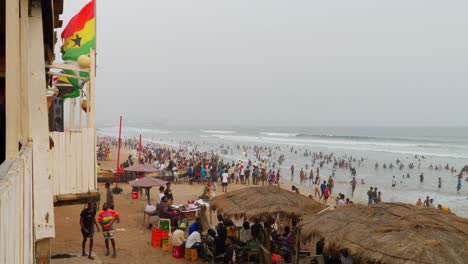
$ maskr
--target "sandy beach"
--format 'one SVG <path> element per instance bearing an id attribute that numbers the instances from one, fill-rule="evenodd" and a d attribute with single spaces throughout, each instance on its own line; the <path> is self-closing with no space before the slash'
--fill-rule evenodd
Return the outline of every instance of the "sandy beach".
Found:
<path id="1" fill-rule="evenodd" d="M 152 248 L 150 243 L 151 237 L 151 230 L 147 229 L 143 224 L 143 209 L 147 201 L 146 196 L 134 201 L 131 196 L 131 187 L 126 183 L 120 183 L 119 185 L 124 191 L 119 195 L 114 195 L 116 210 L 121 214 L 121 223 L 115 224 L 116 234 L 117 258 L 108 257 L 104 256 L 105 249 L 104 240 L 101 233 L 95 233 L 95 239 L 94 252 L 103 263 L 153 263 L 157 261 L 160 263 L 182 262 L 185 260 L 176 260 L 171 257 L 171 253 L 162 251 L 160 248 Z M 75 205 L 71 206 L 55 207 L 56 238 L 52 240 L 52 255 L 68 253 L 79 253 L 81 250 L 81 245 L 82 237 L 79 224 L 79 216 L 81 211 L 85 205 Z M 200 184 L 193 184 L 184 183 L 180 184 L 173 184 L 172 187 L 175 199 L 175 204 L 184 204 L 187 200 L 196 199 L 203 191 L 204 185 Z M 112 148 L 112 156 L 111 160 L 99 162 L 103 170 L 107 169 L 111 169 L 115 170 L 116 162 L 116 150 Z M 156 205 L 157 193 L 157 188 L 151 189 L 151 203 Z M 101 193 L 101 206 L 105 197 L 105 191 L 104 184 L 99 184 L 99 189 Z M 234 184 L 230 184 L 228 190 L 235 190 L 246 187 L 246 185 Z M 128 149 L 122 149 L 121 157 L 125 158 L 132 152 Z M 285 181 L 281 187 L 290 190 L 292 185 Z M 306 195 L 312 194 L 304 189 L 300 192 Z M 223 194 L 218 190 L 217 195 Z M 333 199 L 329 199 L 328 202 L 333 202 Z"/>

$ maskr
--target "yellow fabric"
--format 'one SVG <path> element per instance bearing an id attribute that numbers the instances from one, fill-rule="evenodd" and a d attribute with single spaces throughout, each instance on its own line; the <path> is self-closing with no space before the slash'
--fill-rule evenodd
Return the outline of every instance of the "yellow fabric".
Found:
<path id="1" fill-rule="evenodd" d="M 81 45 L 90 41 L 95 37 L 95 18 L 92 19 L 87 21 L 85 25 L 82 30 L 76 32 L 71 36 L 65 39 L 62 48 L 64 51 L 71 48 L 79 48 L 73 40 L 77 38 L 77 36 L 82 39 L 81 40 Z"/>
<path id="2" fill-rule="evenodd" d="M 98 165 L 96 165 L 96 169 L 97 173 L 102 173 L 103 172 L 100 166 Z"/>

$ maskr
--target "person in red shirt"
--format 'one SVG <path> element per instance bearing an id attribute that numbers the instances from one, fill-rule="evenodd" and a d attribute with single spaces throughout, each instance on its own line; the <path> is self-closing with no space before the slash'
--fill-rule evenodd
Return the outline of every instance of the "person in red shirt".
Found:
<path id="1" fill-rule="evenodd" d="M 323 194 L 324 202 L 325 203 L 327 203 L 327 201 L 329 197 L 330 194 L 330 190 L 328 186 L 326 186 Z"/>
<path id="2" fill-rule="evenodd" d="M 115 221 L 119 222 L 120 220 L 120 216 L 118 212 L 114 210 L 110 209 L 107 203 L 104 203 L 103 207 L 103 211 L 99 213 L 98 217 L 98 221 L 102 228 L 103 233 L 105 241 L 106 249 L 106 253 L 104 255 L 109 256 L 109 241 L 110 239 L 112 244 L 113 250 L 113 257 L 117 257 L 116 250 L 114 236 L 115 233 L 113 225 Z"/>

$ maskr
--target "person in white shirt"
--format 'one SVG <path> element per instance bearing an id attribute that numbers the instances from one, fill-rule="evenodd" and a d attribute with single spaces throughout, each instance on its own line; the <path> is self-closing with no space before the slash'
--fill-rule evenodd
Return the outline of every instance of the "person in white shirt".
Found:
<path id="1" fill-rule="evenodd" d="M 252 240 L 251 231 L 249 222 L 244 222 L 243 225 L 243 229 L 240 230 L 240 241 L 245 243 L 250 240 Z"/>
<path id="2" fill-rule="evenodd" d="M 344 194 L 341 194 L 340 192 L 339 197 L 337 201 L 337 205 L 344 205 L 346 204 L 345 199 L 345 198 Z"/>
<path id="3" fill-rule="evenodd" d="M 181 223 L 181 224 L 177 230 L 172 233 L 171 240 L 172 245 L 177 247 L 180 246 L 185 246 L 185 234 L 184 230 L 186 229 L 186 225 L 185 223 Z"/>
<path id="4" fill-rule="evenodd" d="M 177 167 L 174 166 L 172 169 L 173 177 L 174 177 L 174 181 L 175 183 L 179 183 L 179 179 L 178 174 Z"/>
<path id="5" fill-rule="evenodd" d="M 159 162 L 156 158 L 155 161 L 153 163 L 153 168 L 158 169 L 159 165 Z"/>
<path id="6" fill-rule="evenodd" d="M 222 175 L 222 192 L 227 192 L 227 188 L 229 179 L 229 174 L 226 172 L 225 171 Z"/>
<path id="7" fill-rule="evenodd" d="M 160 203 L 162 199 L 165 195 L 164 194 L 165 187 L 164 186 L 160 186 L 159 189 L 159 195 L 158 193 L 159 199 L 158 203 Z"/>
<path id="8" fill-rule="evenodd" d="M 159 166 L 159 174 L 160 176 L 164 176 L 165 175 L 164 171 L 165 165 L 164 167 L 164 163 L 160 163 Z"/>
<path id="9" fill-rule="evenodd" d="M 200 225 L 199 228 L 195 231 L 190 234 L 186 241 L 185 246 L 186 250 L 189 249 L 197 249 L 198 256 L 203 259 L 205 258 L 203 245 L 202 244 L 200 232 L 202 232 L 201 229 Z"/>

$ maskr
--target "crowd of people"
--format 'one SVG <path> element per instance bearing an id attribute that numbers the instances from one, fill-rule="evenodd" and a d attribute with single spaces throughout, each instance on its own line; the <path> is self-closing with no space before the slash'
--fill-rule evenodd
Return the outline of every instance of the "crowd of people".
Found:
<path id="1" fill-rule="evenodd" d="M 221 144 L 218 150 L 202 151 L 198 144 L 190 141 L 181 142 L 177 145 L 163 145 L 149 142 L 141 147 L 137 139 L 125 139 L 124 147 L 130 148 L 132 152 L 121 165 L 122 168 L 132 166 L 138 162 L 158 169 L 161 175 L 174 176 L 173 182 L 178 183 L 184 181 L 190 184 L 206 184 L 201 198 L 210 198 L 203 195 L 209 191 L 217 191 L 219 184 L 222 192 L 228 192 L 230 185 L 270 185 L 279 186 L 286 181 L 281 171 L 287 158 L 280 147 L 250 146 Z M 215 229 L 203 230 L 200 218 L 188 226 L 180 220 L 180 213 L 173 206 L 174 197 L 170 182 L 165 186 L 160 186 L 156 211 L 161 218 L 170 218 L 176 230 L 172 236 L 172 245 L 197 250 L 200 257 L 204 260 L 224 252 L 225 260 L 235 258 L 242 249 L 254 243 L 258 243 L 266 239 L 265 234 L 266 224 L 260 224 L 260 219 L 255 220 L 253 224 L 245 221 L 238 233 L 236 227 L 231 220 L 218 216 L 219 222 Z M 290 152 L 307 158 L 310 162 L 298 170 L 299 178 L 297 182 L 302 189 L 310 188 L 314 198 L 325 203 L 332 197 L 336 206 L 344 206 L 352 204 L 357 184 L 366 184 L 361 177 L 358 182 L 358 171 L 365 163 L 366 159 L 344 155 L 339 157 L 332 153 L 314 152 L 307 150 L 301 153 L 297 148 L 291 147 Z M 113 210 L 115 206 L 110 188 L 106 184 L 107 194 L 105 206 L 97 220 L 89 220 L 96 215 L 96 209 L 90 204 L 82 213 L 80 222 L 83 235 L 83 253 L 91 257 L 94 230 L 105 229 L 106 255 L 109 255 L 109 239 L 113 247 L 113 255 L 116 256 L 112 224 L 119 220 L 119 214 Z M 351 191 L 350 198 L 343 193 L 334 194 L 336 173 L 341 174 L 348 170 Z M 288 242 L 294 249 L 294 227 L 285 226 L 281 234 L 274 228 L 270 239 L 273 245 L 279 241 Z M 98 157 L 104 158 L 111 153 L 110 149 L 118 144 L 114 138 L 106 138 L 98 142 Z M 383 203 L 381 189 L 374 185 L 367 190 L 368 205 Z M 449 208 L 441 205 L 435 206 L 434 200 L 428 196 L 425 200 L 419 199 L 415 205 L 419 206 L 437 208 L 443 211 L 450 212 Z M 408 167 L 410 170 L 416 167 L 412 161 L 407 166 L 397 159 L 394 166 L 383 163 L 382 169 L 389 170 Z M 468 172 L 468 166 L 461 170 L 458 176 L 457 190 L 461 190 L 461 181 Z M 457 171 L 454 167 L 447 164 L 443 167 L 438 165 L 432 166 L 433 170 Z M 290 170 L 291 184 L 296 182 L 296 166 L 291 164 Z M 398 188 L 402 181 L 393 176 L 391 180 L 391 188 Z M 233 160 L 233 152 L 241 152 L 243 159 Z M 86 238 L 90 238 L 90 247 L 89 254 L 85 252 Z M 424 183 L 424 172 L 419 175 L 420 184 Z M 409 172 L 402 175 L 402 180 L 411 177 Z M 300 193 L 299 187 L 293 185 L 291 190 Z M 177 175 L 177 170 L 185 170 L 184 175 Z M 111 214 L 111 222 L 103 221 Z M 439 189 L 443 181 L 439 176 Z M 281 253 L 287 256 L 293 251 Z M 375 169 L 379 169 L 380 165 L 376 162 Z M 420 160 L 426 157 L 414 157 Z"/>

